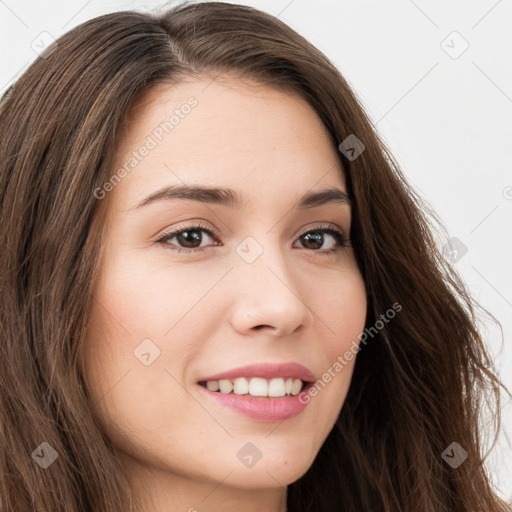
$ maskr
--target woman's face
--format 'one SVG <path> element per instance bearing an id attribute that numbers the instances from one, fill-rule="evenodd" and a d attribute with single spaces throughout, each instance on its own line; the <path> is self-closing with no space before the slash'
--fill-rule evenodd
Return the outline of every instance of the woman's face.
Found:
<path id="1" fill-rule="evenodd" d="M 355 358 L 337 372 L 332 368 L 364 330 L 366 303 L 364 284 L 352 250 L 335 231 L 350 235 L 351 208 L 343 199 L 319 200 L 298 206 L 304 196 L 332 188 L 347 192 L 337 151 L 317 114 L 303 99 L 265 86 L 226 77 L 221 80 L 191 79 L 178 85 L 159 85 L 136 104 L 117 149 L 114 186 L 106 185 L 109 203 L 108 229 L 99 279 L 95 288 L 91 321 L 84 350 L 86 377 L 102 425 L 135 479 L 145 473 L 148 487 L 158 481 L 201 482 L 210 490 L 222 482 L 223 488 L 276 489 L 294 482 L 308 470 L 340 413 L 351 380 Z M 157 200 L 144 200 L 167 187 L 230 188 L 239 200 L 234 206 L 221 194 L 196 194 L 196 199 L 161 194 Z M 322 381 L 316 396 L 294 395 L 277 398 L 243 395 L 249 389 L 254 394 L 290 392 L 289 378 L 295 394 L 301 384 L 292 382 L 298 378 Z M 237 392 L 229 395 L 215 389 L 215 376 L 241 367 L 260 364 L 271 366 L 241 370 L 219 384 L 227 392 L 231 381 Z M 272 367 L 292 363 L 304 366 L 311 376 L 292 366 Z M 118 171 L 128 161 L 127 172 Z M 199 383 L 208 380 L 210 389 Z M 330 370 L 330 379 L 321 377 Z"/>

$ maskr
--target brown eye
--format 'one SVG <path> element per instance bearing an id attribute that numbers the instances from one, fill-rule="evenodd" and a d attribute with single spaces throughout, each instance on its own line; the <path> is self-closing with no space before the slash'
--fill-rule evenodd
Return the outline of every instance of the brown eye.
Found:
<path id="1" fill-rule="evenodd" d="M 200 245 L 205 241 L 204 234 L 213 239 L 216 239 L 216 234 L 210 229 L 201 225 L 192 225 L 176 229 L 169 233 L 164 234 L 157 242 L 163 244 L 169 249 L 180 252 L 204 252 L 210 245 Z M 344 232 L 332 227 L 324 228 L 320 228 L 309 231 L 299 236 L 298 240 L 302 244 L 302 248 L 307 249 L 320 255 L 329 255 L 344 248 L 349 246 L 348 242 L 348 238 Z M 333 241 L 330 247 L 322 249 L 326 241 L 326 235 Z M 175 242 L 171 243 L 174 238 Z"/>
<path id="2" fill-rule="evenodd" d="M 316 229 L 303 234 L 299 238 L 304 248 L 321 252 L 330 252 L 337 249 L 334 242 L 334 246 L 326 248 L 322 251 L 321 250 L 324 243 L 326 234 L 331 237 L 334 241 L 338 243 L 339 248 L 348 246 L 348 241 L 346 236 L 343 232 L 330 228 L 328 229 Z"/>
<path id="3" fill-rule="evenodd" d="M 176 250 L 179 252 L 183 250 L 186 252 L 196 252 L 203 251 L 207 248 L 201 245 L 205 238 L 204 233 L 209 237 L 213 239 L 215 238 L 215 234 L 209 229 L 200 225 L 195 225 L 178 229 L 166 234 L 157 241 L 157 243 L 165 244 L 169 249 Z M 177 239 L 175 243 L 169 243 L 173 238 Z"/>
<path id="4" fill-rule="evenodd" d="M 201 230 L 187 230 L 181 231 L 175 235 L 176 239 L 181 246 L 188 248 L 197 248 L 201 243 L 202 239 Z"/>

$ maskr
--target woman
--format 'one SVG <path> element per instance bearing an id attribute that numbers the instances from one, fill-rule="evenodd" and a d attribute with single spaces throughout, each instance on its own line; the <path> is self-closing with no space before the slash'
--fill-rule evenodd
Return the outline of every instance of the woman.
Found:
<path id="1" fill-rule="evenodd" d="M 257 511 L 506 511 L 506 505 L 494 494 L 482 462 L 478 416 L 483 397 L 495 400 L 498 428 L 500 384 L 476 327 L 475 304 L 454 269 L 441 257 L 427 215 L 435 218 L 409 186 L 340 73 L 319 51 L 279 20 L 249 7 L 210 2 L 177 6 L 160 15 L 124 11 L 95 18 L 63 35 L 17 82 L 1 107 L 1 254 L 2 510 L 7 511 Z"/>

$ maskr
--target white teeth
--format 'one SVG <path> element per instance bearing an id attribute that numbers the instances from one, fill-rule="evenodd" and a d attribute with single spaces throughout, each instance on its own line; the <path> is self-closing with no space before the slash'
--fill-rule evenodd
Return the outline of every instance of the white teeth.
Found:
<path id="1" fill-rule="evenodd" d="M 242 377 L 243 378 L 238 378 L 234 379 L 234 393 L 240 395 L 247 394 L 249 391 L 249 383 L 247 379 Z"/>
<path id="2" fill-rule="evenodd" d="M 231 381 L 226 379 L 222 379 L 218 381 L 219 388 L 221 393 L 228 394 L 233 390 L 233 385 Z"/>
<path id="3" fill-rule="evenodd" d="M 211 390 L 212 391 L 217 391 L 219 390 L 219 386 L 218 381 L 207 381 L 206 384 L 207 389 Z"/>
<path id="4" fill-rule="evenodd" d="M 302 382 L 298 379 L 297 379 L 293 381 L 292 389 L 291 391 L 292 395 L 295 395 L 299 393 L 301 389 L 302 386 Z"/>
<path id="5" fill-rule="evenodd" d="M 262 378 L 254 377 L 249 380 L 249 394 L 253 396 L 268 396 L 268 385 L 266 379 Z"/>
<path id="6" fill-rule="evenodd" d="M 285 384 L 284 379 L 280 378 L 275 378 L 271 380 L 270 381 L 268 387 L 268 396 L 273 397 L 280 397 L 285 395 Z M 302 382 L 300 380 L 301 384 L 302 386 Z"/>
<path id="7" fill-rule="evenodd" d="M 248 378 L 241 377 L 232 380 L 226 379 L 215 380 L 206 382 L 207 389 L 214 391 L 219 391 L 224 394 L 228 394 L 233 393 L 239 395 L 243 395 L 247 394 L 258 397 L 283 397 L 286 395 L 297 395 L 301 390 L 303 386 L 303 382 L 299 379 L 294 379 L 274 378 L 270 380 L 258 377 Z"/>

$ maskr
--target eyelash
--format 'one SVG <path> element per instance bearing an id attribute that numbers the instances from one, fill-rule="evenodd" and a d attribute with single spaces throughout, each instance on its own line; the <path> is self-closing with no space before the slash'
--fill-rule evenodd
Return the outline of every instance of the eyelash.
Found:
<path id="1" fill-rule="evenodd" d="M 196 224 L 178 228 L 163 234 L 156 242 L 164 245 L 168 248 L 178 253 L 184 252 L 187 253 L 196 253 L 203 252 L 212 247 L 194 248 L 190 248 L 174 247 L 167 243 L 171 239 L 175 236 L 183 232 L 190 231 L 204 231 L 211 237 L 215 239 L 219 238 L 218 233 L 200 222 Z M 299 238 L 307 234 L 315 232 L 321 232 L 331 234 L 337 241 L 339 246 L 332 249 L 326 250 L 317 250 L 311 249 L 315 256 L 329 256 L 342 250 L 347 247 L 350 247 L 349 240 L 345 232 L 338 228 L 335 228 L 331 225 L 322 225 L 301 233 L 297 233 L 294 237 Z"/>

